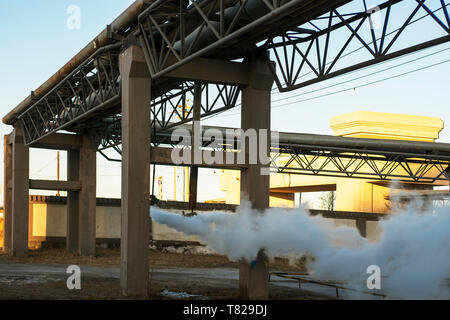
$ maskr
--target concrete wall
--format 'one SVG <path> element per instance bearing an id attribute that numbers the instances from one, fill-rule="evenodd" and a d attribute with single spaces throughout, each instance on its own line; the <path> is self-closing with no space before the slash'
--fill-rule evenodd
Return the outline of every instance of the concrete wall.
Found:
<path id="1" fill-rule="evenodd" d="M 44 241 L 48 239 L 65 238 L 66 234 L 66 204 L 30 203 L 30 241 Z M 96 233 L 96 237 L 100 239 L 112 239 L 117 240 L 120 238 L 121 208 L 116 206 L 98 206 L 96 214 L 97 222 Z M 152 232 L 153 240 L 160 241 L 168 241 L 181 242 L 185 241 L 192 242 L 199 242 L 198 236 L 188 236 L 164 225 L 161 225 L 153 221 L 152 226 Z M 366 230 L 367 234 L 367 239 L 371 242 L 375 242 L 379 240 L 381 236 L 381 230 L 377 221 L 368 221 Z M 323 221 L 328 227 L 333 228 L 341 226 L 347 226 L 351 228 L 356 228 L 355 224 L 355 220 L 345 219 L 332 219 L 328 218 Z M 3 244 L 3 238 L 2 234 L 3 228 L 3 220 L 0 216 L 0 248 Z"/>
<path id="2" fill-rule="evenodd" d="M 30 241 L 43 241 L 47 238 L 63 238 L 66 236 L 67 210 L 65 204 L 47 203 L 40 203 L 32 202 L 30 205 Z M 96 238 L 101 239 L 120 239 L 121 225 L 121 208 L 117 206 L 97 206 L 96 211 Z M 189 236 L 160 224 L 153 222 L 152 229 L 153 240 L 176 241 L 198 241 L 198 238 Z"/>

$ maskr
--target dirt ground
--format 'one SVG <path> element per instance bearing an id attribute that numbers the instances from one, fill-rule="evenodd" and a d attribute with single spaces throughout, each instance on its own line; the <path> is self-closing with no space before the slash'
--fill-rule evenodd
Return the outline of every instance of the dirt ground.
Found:
<path id="1" fill-rule="evenodd" d="M 101 248 L 96 248 L 96 257 L 82 257 L 76 254 L 67 253 L 66 249 L 52 248 L 47 248 L 36 250 L 30 250 L 27 257 L 12 257 L 4 252 L 0 251 L 0 262 L 3 261 L 34 264 L 70 264 L 105 267 L 112 266 L 120 266 L 120 248 L 114 248 L 107 249 Z M 149 261 L 150 267 L 158 268 L 162 267 L 207 268 L 238 268 L 239 263 L 231 261 L 225 256 L 221 255 L 210 255 L 186 253 L 175 253 L 153 250 L 149 250 Z M 306 266 L 300 261 L 294 265 L 290 264 L 286 259 L 277 259 L 270 262 L 269 267 L 274 270 L 279 270 L 297 272 L 306 272 Z"/>
<path id="2" fill-rule="evenodd" d="M 98 248 L 96 257 L 89 258 L 67 253 L 64 249 L 49 248 L 30 251 L 28 257 L 12 257 L 5 253 L 0 253 L 0 299 L 125 299 L 120 293 L 119 269 L 120 263 L 120 250 Z M 239 264 L 228 260 L 225 256 L 184 253 L 173 253 L 149 250 L 150 272 L 150 299 L 177 299 L 172 295 L 167 296 L 164 292 L 186 293 L 193 295 L 181 299 L 240 299 L 238 281 L 227 275 L 231 272 L 235 274 Z M 270 283 L 270 299 L 326 299 L 330 298 L 312 292 L 280 286 Z M 64 274 L 65 268 L 72 263 L 90 271 L 83 277 L 82 290 L 68 290 L 66 284 L 67 275 Z M 295 272 L 305 272 L 306 268 L 302 262 L 292 266 L 286 260 L 278 259 L 268 264 L 271 270 Z M 54 268 L 61 271 L 56 275 Z M 218 277 L 213 277 L 217 271 Z M 139 297 L 128 297 L 134 299 Z"/>

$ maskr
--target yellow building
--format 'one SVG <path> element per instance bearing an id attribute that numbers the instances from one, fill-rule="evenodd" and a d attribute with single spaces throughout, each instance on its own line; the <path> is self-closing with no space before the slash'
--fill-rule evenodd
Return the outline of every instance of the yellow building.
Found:
<path id="1" fill-rule="evenodd" d="M 29 195 L 29 223 L 28 238 L 29 248 L 38 248 L 44 243 L 58 243 L 64 246 L 67 232 L 67 216 L 66 197 L 46 196 Z M 121 199 L 113 199 L 97 198 L 96 217 L 96 232 L 97 244 L 102 245 L 118 245 L 120 242 L 121 224 Z M 152 224 L 152 240 L 164 242 L 197 242 L 199 237 L 186 235 L 171 228 L 153 221 Z M 3 210 L 0 208 L 0 248 L 2 248 L 4 243 L 3 230 L 4 226 L 3 219 Z"/>
<path id="2" fill-rule="evenodd" d="M 335 210 L 340 211 L 383 213 L 389 212 L 390 204 L 388 197 L 391 189 L 389 183 L 385 181 L 365 179 L 355 179 L 336 177 L 329 177 L 287 174 L 272 174 L 271 179 L 270 206 L 293 207 L 295 193 L 327 191 L 336 191 Z M 330 125 L 336 136 L 360 138 L 405 140 L 415 141 L 432 142 L 439 138 L 439 133 L 444 127 L 443 121 L 438 118 L 374 112 L 360 111 L 334 117 L 330 120 Z M 236 171 L 222 170 L 220 185 L 222 190 L 226 193 L 225 201 L 229 204 L 238 204 L 240 197 L 240 173 Z M 413 183 L 402 184 L 399 188 L 408 189 L 431 190 L 436 185 L 447 185 L 439 181 L 433 184 Z M 286 159 L 281 158 L 277 160 L 282 164 Z"/>

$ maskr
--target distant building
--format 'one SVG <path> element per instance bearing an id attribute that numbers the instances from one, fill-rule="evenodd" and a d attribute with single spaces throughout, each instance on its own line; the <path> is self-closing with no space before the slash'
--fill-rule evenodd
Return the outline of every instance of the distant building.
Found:
<path id="1" fill-rule="evenodd" d="M 294 207 L 300 199 L 304 205 L 307 199 L 311 209 L 327 209 L 331 207 L 337 211 L 347 211 L 377 213 L 387 213 L 390 209 L 390 200 L 389 196 L 391 189 L 388 182 L 374 179 L 362 179 L 286 174 L 272 174 L 270 180 L 270 206 Z M 444 128 L 444 123 L 440 118 L 362 111 L 337 116 L 330 120 L 330 125 L 336 136 L 361 138 L 405 140 L 415 141 L 434 142 L 439 136 L 440 131 Z M 238 204 L 240 200 L 240 175 L 239 171 L 222 170 L 221 181 L 221 190 L 226 193 L 225 202 L 229 204 Z M 397 188 L 411 190 L 432 190 L 434 186 L 449 185 L 441 180 L 432 184 L 416 183 L 403 183 Z M 307 195 L 313 192 L 318 194 L 313 197 Z M 280 164 L 284 161 L 281 157 Z M 335 191 L 335 195 L 329 193 Z"/>

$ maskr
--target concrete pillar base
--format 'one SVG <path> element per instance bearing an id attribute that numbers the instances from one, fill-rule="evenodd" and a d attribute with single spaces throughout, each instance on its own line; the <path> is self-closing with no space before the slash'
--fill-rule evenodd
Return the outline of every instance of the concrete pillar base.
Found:
<path id="1" fill-rule="evenodd" d="M 269 298 L 269 277 L 268 260 L 266 256 L 262 250 L 261 250 L 258 255 L 257 259 L 249 263 L 245 261 L 240 261 L 239 274 L 239 282 L 240 292 L 241 298 L 245 299 L 256 300 L 264 300 Z"/>
<path id="2" fill-rule="evenodd" d="M 355 223 L 360 235 L 365 238 L 367 237 L 367 221 L 361 220 L 356 220 Z"/>

